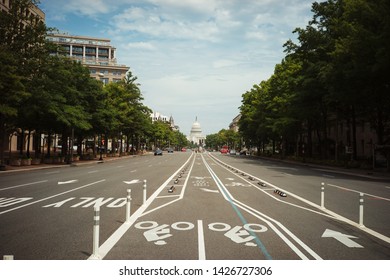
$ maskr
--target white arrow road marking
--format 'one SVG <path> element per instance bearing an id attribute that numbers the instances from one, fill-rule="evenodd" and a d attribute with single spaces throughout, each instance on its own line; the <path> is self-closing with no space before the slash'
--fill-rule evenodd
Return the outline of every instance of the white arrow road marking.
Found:
<path id="1" fill-rule="evenodd" d="M 217 190 L 212 190 L 204 188 L 199 188 L 202 190 L 206 192 L 219 193 L 219 191 Z"/>
<path id="2" fill-rule="evenodd" d="M 332 237 L 334 238 L 348 247 L 353 248 L 364 248 L 361 245 L 350 239 L 351 238 L 357 238 L 357 237 L 349 235 L 343 234 L 343 233 L 327 229 L 326 229 L 322 236 L 323 237 L 327 238 L 328 237 Z"/>
<path id="3" fill-rule="evenodd" d="M 129 181 L 122 181 L 127 184 L 131 184 L 140 183 L 141 181 L 137 179 Z"/>
<path id="4" fill-rule="evenodd" d="M 58 185 L 64 184 L 68 184 L 78 182 L 78 180 L 68 180 L 70 181 L 58 182 Z"/>

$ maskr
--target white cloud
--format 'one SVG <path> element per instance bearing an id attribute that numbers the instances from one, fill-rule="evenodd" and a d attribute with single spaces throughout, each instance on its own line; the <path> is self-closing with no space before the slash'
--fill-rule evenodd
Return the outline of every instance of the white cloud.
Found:
<path id="1" fill-rule="evenodd" d="M 185 20 L 177 19 L 169 15 L 162 15 L 154 8 L 148 8 L 132 7 L 125 10 L 121 13 L 113 17 L 111 24 L 116 31 L 129 32 L 135 32 L 143 36 L 147 36 L 163 38 L 184 39 L 206 40 L 213 41 L 218 31 L 218 29 L 214 23 L 209 21 L 193 22 L 189 20 Z"/>
<path id="2" fill-rule="evenodd" d="M 216 68 L 222 68 L 229 67 L 237 65 L 237 62 L 232 60 L 222 59 L 221 60 L 217 60 L 213 62 L 213 67 Z"/>
<path id="3" fill-rule="evenodd" d="M 46 7 L 50 7 L 52 9 L 56 9 L 57 6 L 60 12 L 59 14 L 70 13 L 75 13 L 87 16 L 95 16 L 108 13 L 112 11 L 114 7 L 107 1 L 101 0 L 66 0 L 68 1 L 60 0 L 54 1 L 44 0 L 40 1 L 44 3 Z"/>
<path id="4" fill-rule="evenodd" d="M 100 37 L 101 33 L 91 34 L 80 34 L 73 21 L 85 18 L 100 23 L 100 27 L 88 29 L 103 32 L 117 49 L 118 63 L 130 66 L 134 75 L 138 76 L 146 105 L 166 115 L 172 115 L 181 128 L 183 133 L 188 133 L 196 115 L 206 133 L 214 133 L 228 126 L 232 119 L 237 115 L 241 100 L 241 95 L 256 83 L 269 78 L 273 71 L 275 64 L 279 63 L 284 56 L 282 44 L 295 35 L 291 34 L 295 27 L 304 27 L 311 17 L 310 12 L 311 1 L 305 0 L 148 0 L 118 0 L 114 1 L 92 0 L 41 0 L 44 5 L 47 18 L 58 24 L 60 29 L 67 29 L 72 23 L 75 29 L 70 31 L 74 34 L 94 36 Z M 56 20 L 54 15 L 64 15 Z"/>
<path id="5" fill-rule="evenodd" d="M 156 49 L 156 48 L 152 43 L 148 42 L 131 42 L 127 44 L 127 47 L 133 49 L 138 49 L 151 51 Z"/>

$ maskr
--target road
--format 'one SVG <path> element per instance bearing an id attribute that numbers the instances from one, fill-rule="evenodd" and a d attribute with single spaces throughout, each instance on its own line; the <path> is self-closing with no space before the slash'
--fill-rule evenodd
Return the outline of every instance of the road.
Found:
<path id="1" fill-rule="evenodd" d="M 255 159 L 243 156 L 229 156 L 216 153 L 201 153 L 180 152 L 161 156 L 150 155 L 124 158 L 98 163 L 22 172 L 0 174 L 0 255 L 12 255 L 15 259 L 62 260 L 104 259 L 171 260 L 221 260 L 225 259 L 256 260 L 277 259 L 288 260 L 311 259 L 385 260 L 390 258 L 390 182 L 388 178 L 369 175 L 351 174 L 336 170 Z M 93 251 L 94 207 L 99 206 L 99 247 Z M 126 217 L 127 189 L 131 190 L 130 216 Z"/>

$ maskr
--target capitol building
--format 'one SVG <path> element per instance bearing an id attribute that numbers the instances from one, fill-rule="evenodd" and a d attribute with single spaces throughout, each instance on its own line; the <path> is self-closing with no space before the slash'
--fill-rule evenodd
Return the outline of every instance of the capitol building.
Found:
<path id="1" fill-rule="evenodd" d="M 195 121 L 192 125 L 189 137 L 188 138 L 189 141 L 196 145 L 203 146 L 204 146 L 205 142 L 205 136 L 203 136 L 201 126 L 199 122 L 197 120 L 197 116 L 195 120 Z"/>

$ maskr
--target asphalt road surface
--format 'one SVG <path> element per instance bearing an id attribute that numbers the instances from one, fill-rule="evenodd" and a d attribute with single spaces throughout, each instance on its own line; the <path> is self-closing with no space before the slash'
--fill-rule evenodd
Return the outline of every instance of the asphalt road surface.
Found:
<path id="1" fill-rule="evenodd" d="M 216 153 L 202 153 L 179 152 L 170 154 L 128 157 L 106 162 L 22 172 L 0 173 L 0 256 L 11 255 L 16 259 L 59 260 L 105 259 L 146 260 L 257 260 L 275 259 L 290 260 L 309 259 L 390 260 L 390 183 L 389 178 L 363 174 L 350 174 L 343 171 L 254 159 L 243 156 L 229 156 Z M 98 246 L 94 246 L 94 227 L 99 234 Z M 100 214 L 98 219 L 94 217 L 94 210 L 98 205 Z M 125 215 L 130 204 L 130 216 Z M 128 193 L 132 200 L 128 205 Z"/>

